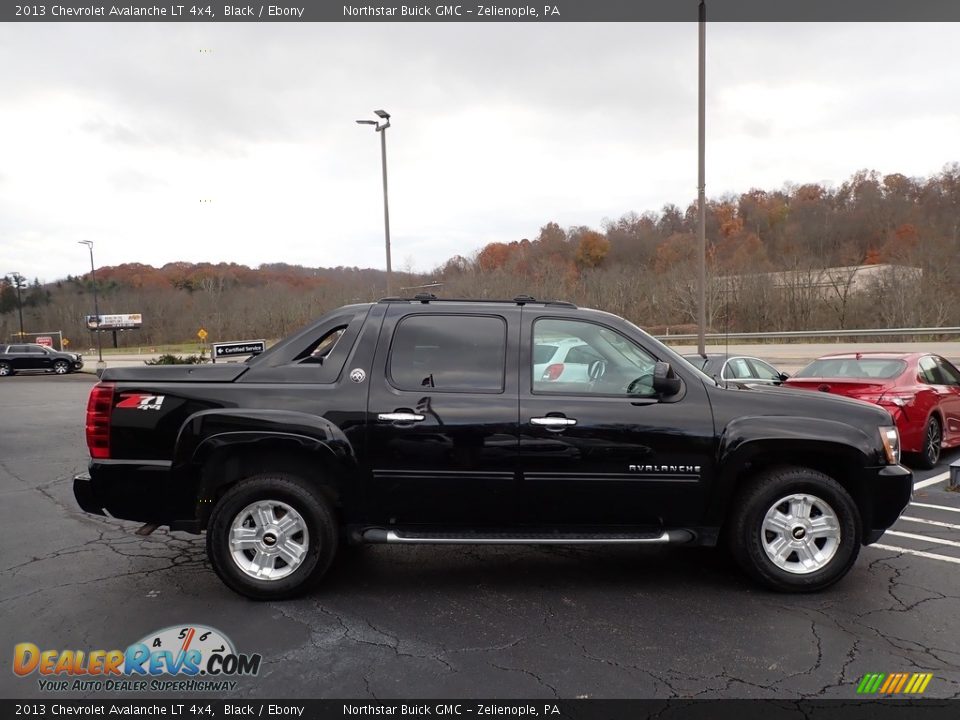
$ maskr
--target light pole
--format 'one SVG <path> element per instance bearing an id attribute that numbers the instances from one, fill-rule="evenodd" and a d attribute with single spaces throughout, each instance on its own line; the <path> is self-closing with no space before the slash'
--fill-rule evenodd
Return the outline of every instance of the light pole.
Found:
<path id="1" fill-rule="evenodd" d="M 698 287 L 698 352 L 702 357 L 705 353 L 706 293 L 706 250 L 705 227 L 705 56 L 706 16 L 705 0 L 699 0 L 699 19 L 698 116 L 698 249 L 699 272 Z"/>
<path id="2" fill-rule="evenodd" d="M 19 338 L 20 342 L 23 342 L 24 332 L 22 309 L 21 290 L 23 277 L 19 272 L 13 272 L 11 273 L 17 292 L 17 296 L 20 332 L 19 333 Z"/>
<path id="3" fill-rule="evenodd" d="M 96 332 L 98 353 L 98 368 L 103 368 L 103 363 L 100 324 L 100 319 L 94 263 L 93 254 L 93 242 L 88 240 L 78 241 L 78 244 L 82 244 L 88 247 L 90 257 L 91 271 L 95 309 Z"/>
<path id="4" fill-rule="evenodd" d="M 391 256 L 388 198 L 387 166 L 385 132 L 390 125 L 390 114 L 381 109 L 373 112 L 379 117 L 381 121 L 367 120 L 357 120 L 357 124 L 373 125 L 376 132 L 380 133 L 382 160 L 382 169 L 385 231 L 387 287 L 387 295 L 391 295 L 392 281 Z"/>

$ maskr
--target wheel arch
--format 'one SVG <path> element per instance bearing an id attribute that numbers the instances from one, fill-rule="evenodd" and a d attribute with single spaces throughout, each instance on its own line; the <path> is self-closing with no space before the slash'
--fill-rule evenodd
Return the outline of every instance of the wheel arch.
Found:
<path id="1" fill-rule="evenodd" d="M 883 464 L 872 443 L 862 431 L 849 425 L 833 421 L 809 419 L 797 425 L 792 418 L 745 418 L 731 423 L 722 435 L 718 455 L 718 478 L 712 495 L 710 524 L 723 530 L 740 490 L 762 472 L 781 466 L 805 467 L 822 473 L 835 480 L 850 494 L 860 514 L 862 528 L 872 527 L 873 506 L 863 469 Z"/>
<path id="2" fill-rule="evenodd" d="M 214 504 L 230 487 L 243 478 L 266 472 L 284 472 L 297 475 L 323 492 L 339 511 L 345 495 L 353 492 L 350 482 L 357 470 L 356 458 L 352 447 L 340 428 L 318 416 L 278 411 L 204 411 L 193 416 L 184 424 L 178 437 L 173 472 L 180 481 L 192 489 L 197 529 L 205 528 Z"/>
<path id="3" fill-rule="evenodd" d="M 201 529 L 205 528 L 214 505 L 227 490 L 246 477 L 268 472 L 289 473 L 298 476 L 322 492 L 338 510 L 341 506 L 343 494 L 350 491 L 344 486 L 348 473 L 332 449 L 323 443 L 312 438 L 282 433 L 271 433 L 250 437 L 248 433 L 231 433 L 216 436 L 200 450 L 192 466 L 196 487 L 196 517 Z"/>

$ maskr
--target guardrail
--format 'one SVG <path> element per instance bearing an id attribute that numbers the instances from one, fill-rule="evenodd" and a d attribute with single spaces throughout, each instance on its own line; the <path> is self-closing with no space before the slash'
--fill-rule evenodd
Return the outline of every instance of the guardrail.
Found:
<path id="1" fill-rule="evenodd" d="M 806 338 L 828 338 L 884 336 L 924 336 L 947 335 L 960 335 L 960 327 L 947 327 L 943 328 L 889 328 L 838 330 L 817 330 L 754 332 L 709 333 L 705 335 L 705 340 L 748 339 L 770 340 L 779 339 Z M 662 341 L 693 340 L 698 340 L 698 334 L 671 334 L 667 333 L 655 336 Z"/>

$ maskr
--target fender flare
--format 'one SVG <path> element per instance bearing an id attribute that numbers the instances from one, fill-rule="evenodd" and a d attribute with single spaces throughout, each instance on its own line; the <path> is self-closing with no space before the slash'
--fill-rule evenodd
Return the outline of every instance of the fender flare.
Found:
<path id="1" fill-rule="evenodd" d="M 708 504 L 710 515 L 708 524 L 723 524 L 730 505 L 736 495 L 736 485 L 743 470 L 756 458 L 775 456 L 779 453 L 785 454 L 785 462 L 795 463 L 798 455 L 810 454 L 812 466 L 823 466 L 823 458 L 832 458 L 847 468 L 868 468 L 884 464 L 881 454 L 879 433 L 876 440 L 859 428 L 835 420 L 786 416 L 744 416 L 733 420 L 727 424 L 720 436 L 717 452 L 718 475 Z M 862 510 L 860 494 L 861 474 L 845 475 L 834 478 L 846 487 Z"/>
<path id="2" fill-rule="evenodd" d="M 322 417 L 300 412 L 248 409 L 215 409 L 200 411 L 190 416 L 181 427 L 176 442 L 172 472 L 175 482 L 182 486 L 190 487 L 200 514 L 200 507 L 209 502 L 212 492 L 222 484 L 218 479 L 205 477 L 202 471 L 206 464 L 215 453 L 234 448 L 255 450 L 259 447 L 271 452 L 280 450 L 291 455 L 313 455 L 326 464 L 331 463 L 342 471 L 339 481 L 355 473 L 358 466 L 355 452 L 349 440 L 339 427 Z"/>

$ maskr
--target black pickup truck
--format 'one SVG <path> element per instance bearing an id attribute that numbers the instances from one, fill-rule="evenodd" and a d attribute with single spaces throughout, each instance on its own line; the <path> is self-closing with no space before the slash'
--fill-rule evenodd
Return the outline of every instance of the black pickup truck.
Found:
<path id="1" fill-rule="evenodd" d="M 143 522 L 145 533 L 159 525 L 195 533 L 205 531 L 211 565 L 228 587 L 251 598 L 283 598 L 306 590 L 324 575 L 340 543 L 645 544 L 729 545 L 739 564 L 758 581 L 781 591 L 822 589 L 846 575 L 863 544 L 873 543 L 894 522 L 912 497 L 912 473 L 899 464 L 899 436 L 890 415 L 879 407 L 834 396 L 781 389 L 734 389 L 702 374 L 680 356 L 623 318 L 561 302 L 444 300 L 420 296 L 343 307 L 244 363 L 107 369 L 90 394 L 86 420 L 90 473 L 74 479 L 75 498 L 85 511 Z"/>

